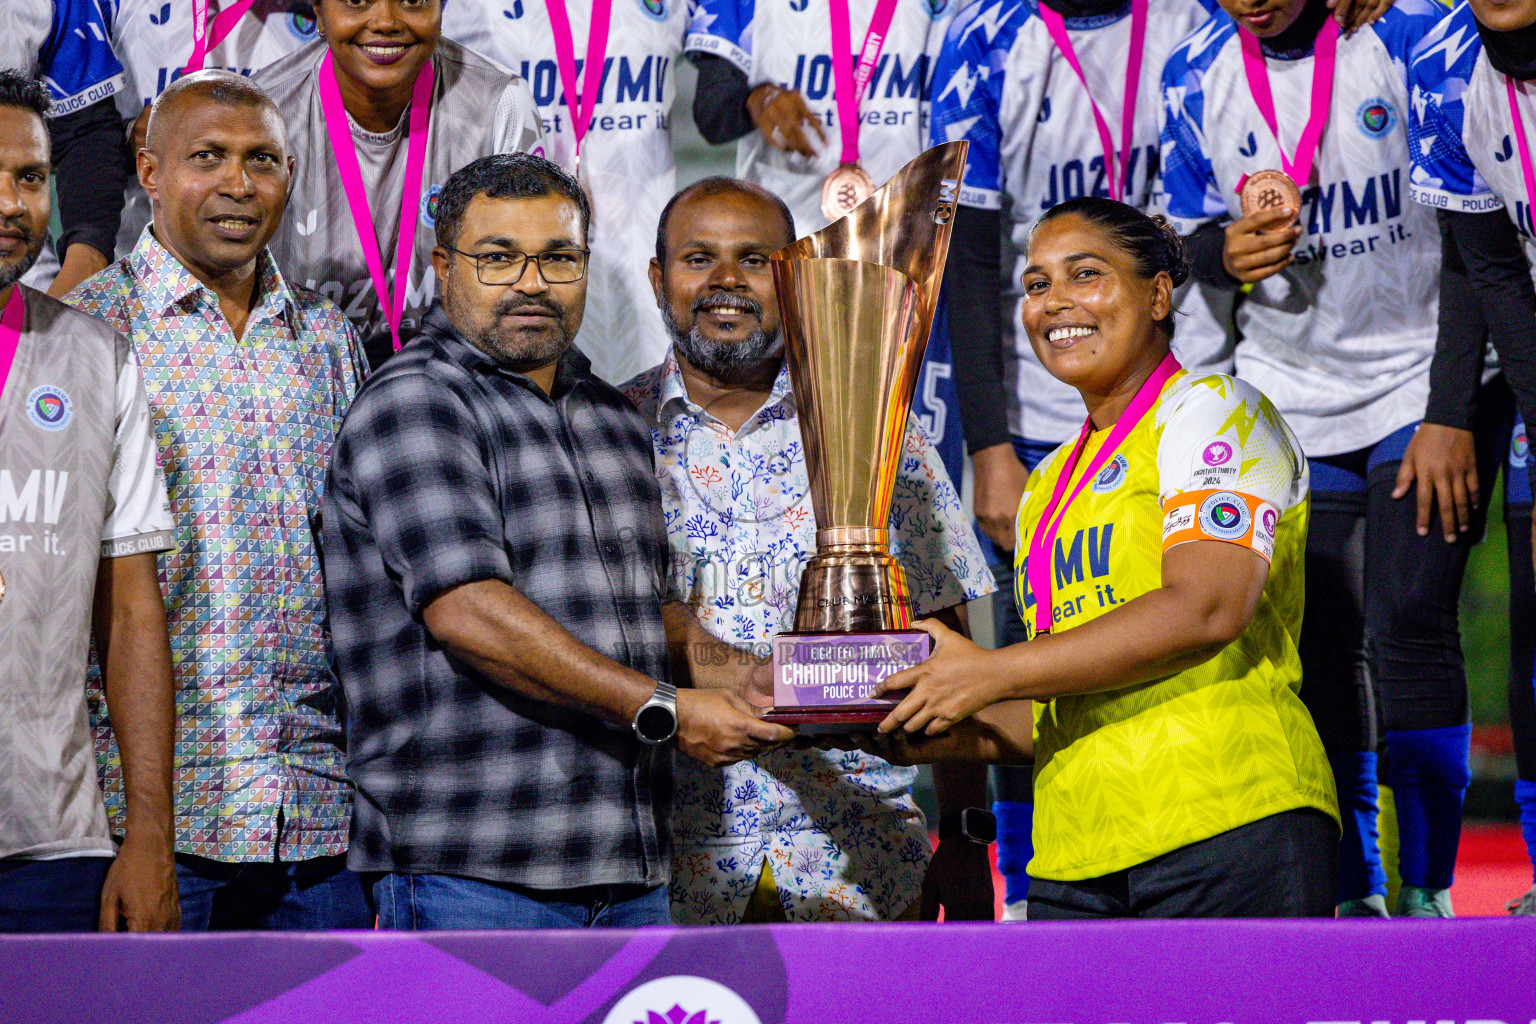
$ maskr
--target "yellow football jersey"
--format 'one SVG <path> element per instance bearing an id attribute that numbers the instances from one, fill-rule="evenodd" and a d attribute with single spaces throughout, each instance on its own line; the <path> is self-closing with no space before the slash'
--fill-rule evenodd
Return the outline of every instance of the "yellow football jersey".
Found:
<path id="1" fill-rule="evenodd" d="M 1117 871 L 1273 814 L 1312 807 L 1338 818 L 1334 781 L 1311 716 L 1300 700 L 1301 667 L 1297 649 L 1303 606 L 1303 562 L 1308 514 L 1308 474 L 1300 444 L 1272 404 L 1248 383 L 1223 375 L 1193 377 L 1181 371 L 1068 508 L 1055 538 L 1051 579 L 1052 631 L 1069 630 L 1161 586 L 1161 556 L 1168 547 L 1191 540 L 1218 540 L 1250 546 L 1272 562 L 1256 615 L 1240 637 L 1212 659 L 1173 676 L 1116 690 L 1037 703 L 1033 876 L 1072 882 Z M 1035 601 L 1026 572 L 1030 542 L 1071 456 L 1075 438 L 1045 459 L 1030 477 L 1017 520 L 1016 599 L 1031 637 L 1035 631 Z M 1092 433 L 1066 487 L 1069 496 L 1110 432 Z"/>

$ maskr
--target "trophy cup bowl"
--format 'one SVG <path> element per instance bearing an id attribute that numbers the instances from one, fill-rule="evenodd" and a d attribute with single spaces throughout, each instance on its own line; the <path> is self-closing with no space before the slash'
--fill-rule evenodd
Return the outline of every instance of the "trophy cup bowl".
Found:
<path id="1" fill-rule="evenodd" d="M 773 707 L 764 716 L 771 720 L 806 725 L 874 724 L 898 702 L 869 697 L 870 690 L 887 676 L 921 662 L 929 654 L 929 635 L 911 628 L 912 604 L 904 570 L 889 551 L 889 523 L 893 490 L 905 447 L 906 428 L 936 306 L 968 143 L 956 142 L 926 150 L 843 219 L 772 254 L 789 373 L 796 400 L 817 528 L 817 550 L 802 572 L 793 629 L 773 638 Z"/>

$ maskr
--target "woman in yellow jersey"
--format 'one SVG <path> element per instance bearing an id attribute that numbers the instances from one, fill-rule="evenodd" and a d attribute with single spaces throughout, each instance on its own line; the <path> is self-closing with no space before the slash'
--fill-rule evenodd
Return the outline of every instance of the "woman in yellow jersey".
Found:
<path id="1" fill-rule="evenodd" d="M 1170 356 L 1172 290 L 1188 275 L 1181 244 L 1169 227 L 1124 204 L 1091 196 L 1055 207 L 1035 226 L 1023 279 L 1025 327 L 1046 370 L 1080 391 L 1089 415 L 1082 434 L 1045 459 L 1030 477 L 1019 513 L 1016 596 L 1030 641 L 992 652 L 931 621 L 919 624 L 937 641 L 932 659 L 887 681 L 886 690 L 907 692 L 880 730 L 905 732 L 897 752 L 920 759 L 1012 760 L 1030 740 L 1024 700 L 1034 700 L 1035 840 L 1029 918 L 1141 916 L 1332 916 L 1337 815 L 1334 786 L 1318 735 L 1298 693 L 1302 677 L 1296 643 L 1301 623 L 1309 476 L 1300 446 L 1274 407 L 1253 386 L 1224 375 L 1191 377 Z"/>

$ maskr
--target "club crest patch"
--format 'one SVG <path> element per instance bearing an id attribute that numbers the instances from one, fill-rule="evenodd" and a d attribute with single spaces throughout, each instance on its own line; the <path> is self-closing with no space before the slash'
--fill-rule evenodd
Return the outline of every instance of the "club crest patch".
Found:
<path id="1" fill-rule="evenodd" d="M 1394 107 L 1384 98 L 1378 97 L 1364 101 L 1357 109 L 1357 124 L 1360 130 L 1367 138 L 1380 139 L 1388 135 L 1397 124 L 1398 117 Z"/>
<path id="2" fill-rule="evenodd" d="M 1119 488 L 1125 480 L 1128 473 L 1128 462 L 1123 454 L 1117 453 L 1109 463 L 1104 466 L 1096 476 L 1092 485 L 1092 490 L 1096 493 L 1109 493 Z"/>
<path id="3" fill-rule="evenodd" d="M 439 197 L 442 190 L 442 185 L 433 184 L 423 193 L 420 205 L 420 219 L 423 225 L 429 228 L 435 228 L 435 220 Z"/>
<path id="4" fill-rule="evenodd" d="M 65 389 L 52 385 L 43 385 L 36 388 L 29 394 L 26 405 L 29 418 L 34 425 L 41 429 L 52 432 L 63 430 L 72 419 L 72 401 Z"/>
<path id="5" fill-rule="evenodd" d="M 1213 538 L 1224 540 L 1236 540 L 1247 534 L 1250 527 L 1251 515 L 1245 501 L 1233 492 L 1221 491 L 1207 497 L 1200 505 L 1197 518 L 1202 531 Z"/>

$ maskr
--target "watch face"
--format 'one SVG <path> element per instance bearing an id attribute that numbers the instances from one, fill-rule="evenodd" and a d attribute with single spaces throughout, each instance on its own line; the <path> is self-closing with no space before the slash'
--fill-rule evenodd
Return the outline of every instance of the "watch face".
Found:
<path id="1" fill-rule="evenodd" d="M 669 708 L 661 705 L 651 705 L 642 708 L 636 720 L 636 729 L 641 739 L 654 743 L 660 743 L 670 738 L 675 728 L 675 716 Z"/>
<path id="2" fill-rule="evenodd" d="M 976 842 L 989 844 L 995 842 L 997 833 L 996 818 L 992 813 L 984 810 L 967 808 L 962 815 L 962 828 L 967 837 Z"/>

